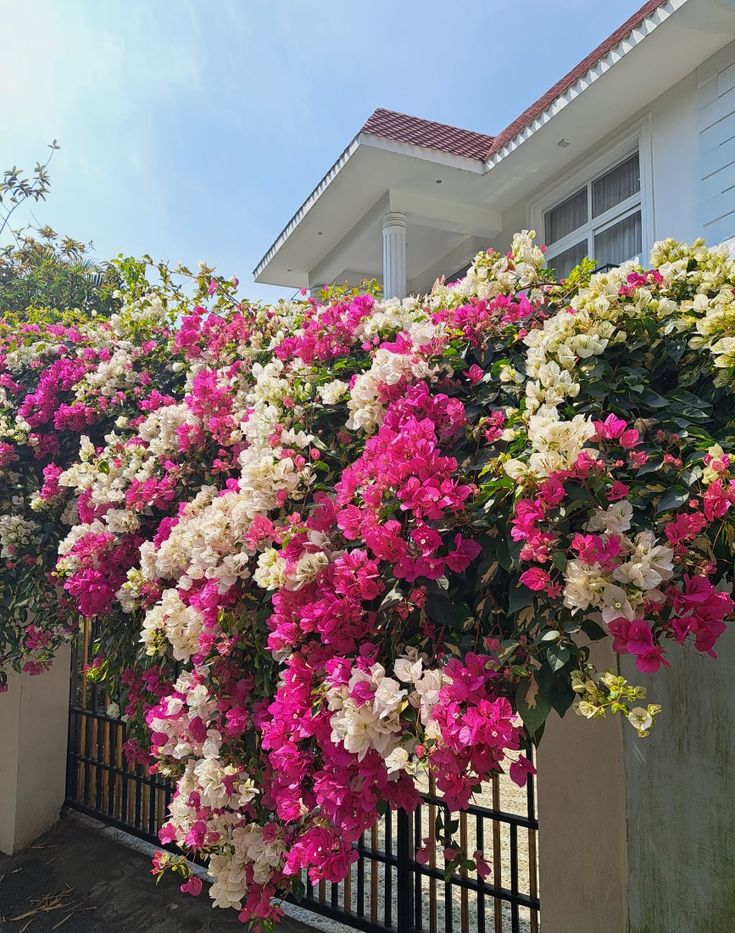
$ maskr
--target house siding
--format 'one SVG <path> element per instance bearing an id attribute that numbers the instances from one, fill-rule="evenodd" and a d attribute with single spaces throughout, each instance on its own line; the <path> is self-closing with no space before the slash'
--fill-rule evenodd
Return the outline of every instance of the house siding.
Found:
<path id="1" fill-rule="evenodd" d="M 731 43 L 697 69 L 698 91 L 698 162 L 699 222 L 704 235 L 709 244 L 735 238 L 735 43 Z"/>

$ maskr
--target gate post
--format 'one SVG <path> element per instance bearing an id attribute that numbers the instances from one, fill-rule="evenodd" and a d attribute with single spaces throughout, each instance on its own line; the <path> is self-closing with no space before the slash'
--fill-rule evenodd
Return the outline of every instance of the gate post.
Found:
<path id="1" fill-rule="evenodd" d="M 39 675 L 9 673 L 8 691 L 0 695 L 0 852 L 10 855 L 29 845 L 57 821 L 65 796 L 69 693 L 70 645 L 64 645 L 58 651 L 50 670 Z"/>
<path id="2" fill-rule="evenodd" d="M 544 933 L 628 933 L 627 803 L 623 735 L 621 716 L 593 722 L 582 719 L 569 710 L 563 720 L 552 714 L 547 721 L 543 739 L 538 747 L 539 851 L 540 895 Z M 617 669 L 617 656 L 613 653 L 610 639 L 591 645 L 591 659 L 599 670 Z"/>

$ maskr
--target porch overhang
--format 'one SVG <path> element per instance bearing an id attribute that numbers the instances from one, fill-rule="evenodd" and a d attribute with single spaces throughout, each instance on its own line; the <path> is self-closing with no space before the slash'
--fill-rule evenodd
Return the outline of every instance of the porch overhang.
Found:
<path id="1" fill-rule="evenodd" d="M 385 213 L 392 211 L 404 213 L 407 221 L 407 281 L 413 285 L 423 281 L 446 256 L 456 252 L 460 266 L 502 229 L 500 213 L 487 204 L 479 204 L 483 160 L 459 156 L 361 133 L 357 135 L 282 232 L 254 271 L 255 282 L 300 287 L 339 281 L 356 282 L 364 278 L 382 278 L 382 224 Z"/>

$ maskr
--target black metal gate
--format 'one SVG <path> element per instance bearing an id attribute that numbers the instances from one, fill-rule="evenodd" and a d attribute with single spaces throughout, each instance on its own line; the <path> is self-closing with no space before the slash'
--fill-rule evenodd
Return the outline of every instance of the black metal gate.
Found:
<path id="1" fill-rule="evenodd" d="M 432 787 L 426 786 L 421 806 L 412 814 L 387 812 L 357 844 L 358 859 L 347 878 L 339 884 L 306 882 L 301 906 L 368 933 L 379 931 L 446 933 L 537 933 L 540 921 L 535 783 L 532 776 L 523 792 L 497 775 L 466 813 L 453 814 L 462 849 L 470 858 L 479 849 L 491 868 L 487 878 L 464 870 L 445 878 L 443 850 L 435 832 L 436 816 L 447 809 Z M 157 831 L 165 819 L 172 792 L 170 781 L 148 773 L 146 767 L 127 765 L 123 751 L 127 731 L 124 722 L 106 715 L 106 699 L 98 685 L 88 684 L 81 671 L 90 654 L 90 632 L 87 626 L 73 651 L 67 773 L 66 805 L 159 846 Z M 428 862 L 422 865 L 414 855 L 419 848 L 428 849 Z"/>

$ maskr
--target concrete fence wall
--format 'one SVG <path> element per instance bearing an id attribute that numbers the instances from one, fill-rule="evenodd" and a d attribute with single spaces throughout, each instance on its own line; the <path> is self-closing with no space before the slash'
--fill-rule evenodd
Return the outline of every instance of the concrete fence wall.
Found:
<path id="1" fill-rule="evenodd" d="M 64 801 L 68 721 L 70 648 L 66 646 L 59 651 L 50 671 L 37 676 L 10 674 L 9 691 L 0 695 L 0 852 L 11 854 L 27 846 L 56 822 Z"/>
<path id="2" fill-rule="evenodd" d="M 644 677 L 624 658 L 623 672 L 630 680 L 648 687 L 650 700 L 664 706 L 650 736 L 642 741 L 621 717 L 591 722 L 569 713 L 563 720 L 551 716 L 538 755 L 540 885 L 542 933 L 731 933 L 735 928 L 735 695 L 730 673 L 735 665 L 735 638 L 725 635 L 717 662 L 687 651 L 671 652 L 672 669 L 654 677 Z M 50 671 L 37 677 L 11 675 L 9 692 L 0 695 L 0 852 L 12 853 L 30 844 L 58 819 L 65 792 L 69 683 L 69 647 L 61 650 Z M 616 669 L 618 661 L 609 642 L 593 645 L 593 658 L 599 669 Z"/>

